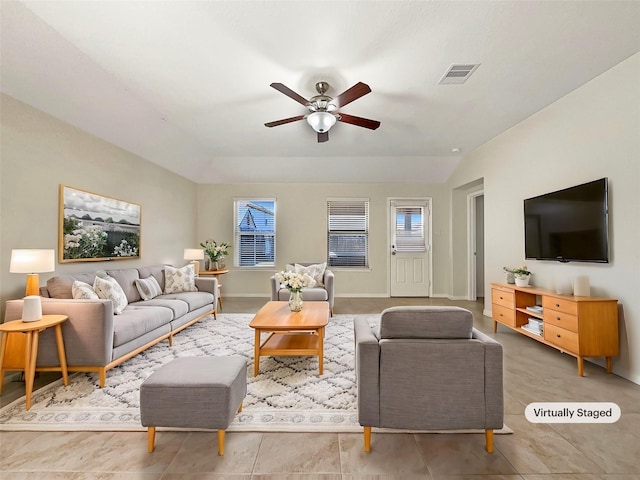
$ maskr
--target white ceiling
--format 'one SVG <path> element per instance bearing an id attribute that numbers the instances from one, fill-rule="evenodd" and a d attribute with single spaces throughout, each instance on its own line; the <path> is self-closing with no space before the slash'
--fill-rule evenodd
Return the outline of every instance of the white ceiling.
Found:
<path id="1" fill-rule="evenodd" d="M 1 91 L 198 183 L 243 182 L 445 182 L 464 155 L 640 50 L 640 2 L 636 1 L 287 1 L 2 1 Z M 339 122 L 331 129 L 329 142 L 317 144 L 315 132 L 303 121 L 266 129 L 263 123 L 306 113 L 306 108 L 268 86 L 280 81 L 307 99 L 315 94 L 316 81 L 328 81 L 333 97 L 360 81 L 368 84 L 373 92 L 340 109 L 346 113 L 381 121 L 381 127 L 374 131 Z M 482 64 L 463 86 L 437 84 L 451 64 L 478 63 Z"/>

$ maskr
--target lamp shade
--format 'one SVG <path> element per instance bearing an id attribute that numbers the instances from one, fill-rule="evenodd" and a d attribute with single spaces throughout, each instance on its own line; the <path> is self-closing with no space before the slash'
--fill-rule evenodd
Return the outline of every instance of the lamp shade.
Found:
<path id="1" fill-rule="evenodd" d="M 337 121 L 336 117 L 332 114 L 325 111 L 318 111 L 312 113 L 308 115 L 306 119 L 308 123 L 316 132 L 321 133 L 327 132 Z"/>
<path id="2" fill-rule="evenodd" d="M 10 269 L 10 273 L 32 273 L 53 272 L 55 269 L 55 250 L 51 249 L 14 249 L 11 254 Z"/>
<path id="3" fill-rule="evenodd" d="M 200 260 L 204 259 L 204 250 L 202 249 L 184 249 L 184 259 L 187 260 Z"/>

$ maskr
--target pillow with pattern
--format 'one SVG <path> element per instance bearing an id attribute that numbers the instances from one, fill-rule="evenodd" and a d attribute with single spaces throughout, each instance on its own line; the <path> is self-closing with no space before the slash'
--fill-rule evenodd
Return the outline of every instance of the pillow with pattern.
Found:
<path id="1" fill-rule="evenodd" d="M 127 298 L 122 288 L 113 277 L 107 276 L 106 277 L 96 276 L 93 287 L 99 298 L 111 300 L 113 305 L 113 312 L 117 315 L 122 313 L 128 304 Z"/>
<path id="2" fill-rule="evenodd" d="M 314 285 L 310 285 L 310 287 L 320 287 L 324 286 L 323 279 L 326 268 L 326 262 L 321 264 L 316 264 L 305 266 L 299 264 L 295 264 L 295 272 L 299 274 L 306 274 L 310 276 L 315 281 Z"/>
<path id="3" fill-rule="evenodd" d="M 75 299 L 90 299 L 95 300 L 99 298 L 92 286 L 87 283 L 80 281 L 74 281 L 72 285 L 72 297 Z"/>
<path id="4" fill-rule="evenodd" d="M 134 282 L 137 289 L 139 293 L 143 300 L 150 300 L 162 294 L 162 291 L 158 282 L 152 275 L 150 277 L 142 279 L 136 279 Z"/>
<path id="5" fill-rule="evenodd" d="M 188 264 L 181 268 L 177 268 L 170 266 L 165 266 L 165 289 L 164 293 L 168 294 L 184 292 L 191 292 L 198 291 L 195 285 L 195 276 L 193 264 Z"/>

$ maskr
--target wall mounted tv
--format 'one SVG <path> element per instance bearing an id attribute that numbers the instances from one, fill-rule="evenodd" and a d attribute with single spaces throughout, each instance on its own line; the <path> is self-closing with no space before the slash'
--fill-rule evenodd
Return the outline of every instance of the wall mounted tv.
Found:
<path id="1" fill-rule="evenodd" d="M 609 263 L 608 210 L 608 184 L 607 177 L 594 181 L 524 200 L 525 254 L 526 259 L 590 262 Z"/>

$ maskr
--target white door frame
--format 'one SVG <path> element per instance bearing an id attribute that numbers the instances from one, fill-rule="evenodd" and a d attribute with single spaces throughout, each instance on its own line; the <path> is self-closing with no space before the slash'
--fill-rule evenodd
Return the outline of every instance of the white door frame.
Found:
<path id="1" fill-rule="evenodd" d="M 387 281 L 387 297 L 391 298 L 391 252 L 392 248 L 391 211 L 392 202 L 425 202 L 428 210 L 428 218 L 425 222 L 425 228 L 428 228 L 428 234 L 425 240 L 427 243 L 427 252 L 429 268 L 427 277 L 428 281 L 428 296 L 430 299 L 433 295 L 433 265 L 432 232 L 432 197 L 387 197 L 387 254 L 386 259 Z"/>
<path id="2" fill-rule="evenodd" d="M 476 218 L 477 214 L 476 209 L 476 198 L 484 195 L 484 190 L 480 190 L 467 195 L 467 299 L 473 301 L 477 301 L 476 268 Z"/>

